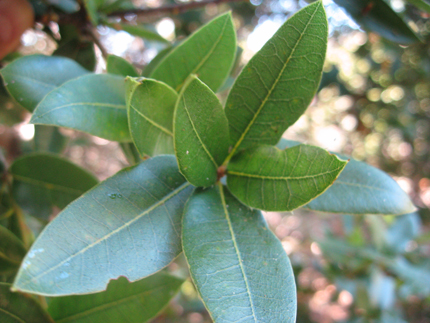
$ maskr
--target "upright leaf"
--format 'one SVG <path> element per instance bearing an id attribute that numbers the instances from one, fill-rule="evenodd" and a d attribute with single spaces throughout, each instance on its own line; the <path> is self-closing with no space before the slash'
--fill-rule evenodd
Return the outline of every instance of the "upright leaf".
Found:
<path id="1" fill-rule="evenodd" d="M 193 188 L 179 173 L 175 158 L 171 156 L 159 156 L 148 160 L 136 166 L 126 168 L 98 185 L 71 204 L 50 223 L 35 242 L 24 260 L 13 286 L 15 290 L 20 290 L 38 294 L 54 296 L 91 293 L 105 290 L 109 280 L 123 276 L 132 282 L 153 274 L 168 265 L 181 251 L 181 242 L 180 237 L 183 208 Z"/>
<path id="2" fill-rule="evenodd" d="M 417 36 L 395 11 L 383 0 L 334 0 L 336 4 L 342 7 L 351 15 L 353 19 L 365 29 L 378 33 L 383 37 L 391 41 L 402 44 L 409 44 L 417 42 L 420 40 Z"/>
<path id="3" fill-rule="evenodd" d="M 189 182 L 196 186 L 205 187 L 212 185 L 217 181 L 217 170 L 224 160 L 228 153 L 229 143 L 228 126 L 228 122 L 221 104 L 215 94 L 193 74 L 187 81 L 182 89 L 176 104 L 174 122 L 174 134 L 175 152 L 181 173 L 186 177 Z"/>
<path id="4" fill-rule="evenodd" d="M 123 77 L 106 74 L 89 74 L 67 82 L 49 93 L 39 104 L 32 117 L 31 122 L 35 124 L 46 124 L 70 128 L 86 132 L 106 139 L 124 142 L 131 139 L 129 134 L 125 101 L 125 86 Z"/>
<path id="5" fill-rule="evenodd" d="M 31 55 L 20 58 L 9 64 L 0 71 L 10 95 L 26 109 L 32 112 L 45 95 L 68 80 L 90 73 L 73 60 L 63 57 L 36 55 Z"/>
<path id="6" fill-rule="evenodd" d="M 407 1 L 421 10 L 426 12 L 429 13 L 430 13 L 430 3 L 429 3 L 424 0 L 407 0 Z"/>
<path id="7" fill-rule="evenodd" d="M 249 62 L 244 68 L 235 83 L 228 97 L 225 110 L 230 126 L 230 135 L 233 148 L 229 156 L 233 156 L 238 150 L 258 144 L 276 145 L 285 130 L 301 116 L 311 101 L 316 92 L 321 76 L 326 51 L 328 34 L 327 27 L 327 20 L 322 2 L 316 1 L 298 12 L 290 18 Z"/>
<path id="8" fill-rule="evenodd" d="M 26 155 L 14 161 L 10 168 L 10 172 L 13 177 L 12 193 L 18 205 L 30 214 L 47 221 L 52 212 L 52 208 L 54 205 L 62 209 L 71 202 L 96 185 L 98 181 L 94 176 L 83 169 L 67 160 L 54 155 L 43 153 L 36 153 Z"/>
<path id="9" fill-rule="evenodd" d="M 387 174 L 382 171 L 363 162 L 351 159 L 342 172 L 339 177 L 328 190 L 305 206 L 307 208 L 318 211 L 337 213 L 360 214 L 384 214 L 399 215 L 414 212 L 416 209 L 409 197 L 393 179 Z M 277 146 L 282 149 L 300 144 L 294 141 L 282 140 Z M 349 157 L 338 155 L 342 158 L 346 159 Z"/>
<path id="10" fill-rule="evenodd" d="M 142 76 L 147 77 L 152 74 L 153 71 L 159 64 L 164 58 L 174 47 L 172 46 L 168 47 L 167 47 L 159 52 L 158 53 L 149 63 L 144 69 L 142 73 Z"/>
<path id="11" fill-rule="evenodd" d="M 127 108 L 130 132 L 133 140 L 141 156 L 155 156 L 161 154 L 174 154 L 173 143 L 173 117 L 175 105 L 178 96 L 176 92 L 167 85 L 159 81 L 143 78 L 139 79 L 127 78 Z"/>
<path id="12" fill-rule="evenodd" d="M 18 293 L 14 293 L 10 291 L 11 285 L 3 283 L 0 283 L 0 322 L 5 323 L 54 323 L 54 322 L 47 312 L 41 307 L 39 303 L 29 296 Z"/>
<path id="13" fill-rule="evenodd" d="M 139 323 L 146 322 L 157 315 L 167 304 L 176 293 L 183 282 L 183 280 L 162 272 L 133 283 L 129 283 L 124 277 L 111 281 L 108 286 L 106 291 L 97 294 L 73 296 L 53 298 L 49 305 L 48 311 L 54 319 L 56 323 L 64 323 L 68 322 L 79 323 L 115 323 L 124 322 L 124 313 L 127 318 L 127 323 Z"/>
<path id="14" fill-rule="evenodd" d="M 273 322 L 294 323 L 296 318 L 296 289 L 292 267 L 286 254 L 279 240 L 270 232 L 260 212 L 256 210 L 251 210 L 235 199 L 222 185 L 206 190 L 198 189 L 192 196 L 187 204 L 184 214 L 183 227 L 183 244 L 184 252 L 190 268 L 191 276 L 202 298 L 212 317 L 214 322 Z"/>
<path id="15" fill-rule="evenodd" d="M 231 14 L 227 13 L 216 18 L 198 30 L 167 54 L 161 62 L 156 67 L 150 76 L 166 83 L 177 91 L 181 88 L 187 78 L 192 74 L 197 74 L 199 78 L 215 92 L 219 89 L 226 79 L 233 64 L 236 50 L 236 37 Z"/>
<path id="16" fill-rule="evenodd" d="M 88 70 L 93 71 L 96 65 L 96 56 L 94 47 L 94 43 L 92 41 L 82 40 L 77 37 L 60 42 L 58 47 L 53 53 L 53 55 L 67 57 L 77 62 Z"/>
<path id="17" fill-rule="evenodd" d="M 20 267 L 21 261 L 24 257 L 26 253 L 26 249 L 21 241 L 11 232 L 4 227 L 0 225 L 0 274 L 5 274 L 16 271 Z"/>
<path id="18" fill-rule="evenodd" d="M 227 174 L 227 181 L 229 189 L 241 202 L 251 207 L 268 211 L 291 211 L 307 203 L 325 191 L 337 178 L 347 163 L 321 148 L 307 145 L 301 145 L 281 151 L 277 147 L 263 146 L 243 151 L 234 157 L 228 165 Z"/>
<path id="19" fill-rule="evenodd" d="M 139 75 L 138 74 L 133 66 L 127 61 L 121 57 L 113 55 L 109 55 L 107 59 L 107 64 L 106 68 L 108 73 L 113 74 L 124 76 L 129 76 L 136 77 Z"/>
<path id="20" fill-rule="evenodd" d="M 149 29 L 144 26 L 140 25 L 135 25 L 116 23 L 107 23 L 106 25 L 118 31 L 122 30 L 134 36 L 140 37 L 140 38 L 148 40 L 156 41 L 164 43 L 168 43 L 168 41 L 155 31 Z"/>

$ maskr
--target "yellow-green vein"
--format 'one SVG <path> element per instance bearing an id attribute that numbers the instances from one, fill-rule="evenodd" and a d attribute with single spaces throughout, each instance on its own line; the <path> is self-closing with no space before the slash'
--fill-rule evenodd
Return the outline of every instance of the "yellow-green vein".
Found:
<path id="1" fill-rule="evenodd" d="M 13 178 L 16 180 L 30 184 L 48 189 L 57 191 L 69 194 L 78 195 L 82 195 L 85 191 L 68 187 L 60 185 L 34 179 L 19 175 L 13 174 Z"/>

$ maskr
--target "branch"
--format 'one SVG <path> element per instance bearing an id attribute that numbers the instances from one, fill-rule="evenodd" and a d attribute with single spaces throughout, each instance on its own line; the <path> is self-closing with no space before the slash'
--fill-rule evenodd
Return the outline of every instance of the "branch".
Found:
<path id="1" fill-rule="evenodd" d="M 188 3 L 171 5 L 155 8 L 139 8 L 123 11 L 119 11 L 113 12 L 107 15 L 109 17 L 118 17 L 122 18 L 127 15 L 134 14 L 139 16 L 152 15 L 159 13 L 163 13 L 178 14 L 182 12 L 198 8 L 203 7 L 209 4 L 234 3 L 232 2 L 248 2 L 248 0 L 206 0 L 202 1 L 192 1 Z"/>
<path id="2" fill-rule="evenodd" d="M 104 59 L 107 59 L 108 53 L 104 46 L 101 43 L 99 39 L 96 34 L 95 34 L 93 29 L 90 26 L 86 31 L 96 45 L 100 50 Z"/>

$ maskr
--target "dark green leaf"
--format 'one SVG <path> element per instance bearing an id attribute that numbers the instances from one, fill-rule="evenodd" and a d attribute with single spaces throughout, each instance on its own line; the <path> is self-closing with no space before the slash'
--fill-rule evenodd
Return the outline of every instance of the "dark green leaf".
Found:
<path id="1" fill-rule="evenodd" d="M 187 80 L 182 89 L 176 104 L 174 122 L 174 134 L 175 152 L 181 173 L 195 186 L 205 187 L 213 185 L 217 179 L 217 170 L 224 160 L 228 153 L 229 143 L 229 135 L 228 122 L 221 104 L 216 95 L 212 92 L 210 88 L 203 83 L 194 75 Z"/>
<path id="2" fill-rule="evenodd" d="M 420 41 L 418 37 L 390 6 L 383 0 L 334 0 L 336 4 L 342 7 L 351 15 L 354 20 L 364 28 L 379 34 L 383 37 L 391 41 L 402 44 L 410 44 Z"/>
<path id="3" fill-rule="evenodd" d="M 128 128 L 127 114 L 125 102 L 125 83 L 123 77 L 107 74 L 89 74 L 67 82 L 49 93 L 40 103 L 34 113 L 30 122 L 37 124 L 41 124 L 52 125 L 80 130 L 109 140 L 121 141 L 122 142 L 131 140 Z"/>
<path id="4" fill-rule="evenodd" d="M 156 32 L 149 29 L 141 25 L 135 25 L 116 23 L 108 23 L 106 25 L 116 30 L 122 30 L 134 36 L 136 36 L 147 40 L 151 40 L 166 43 L 168 43 L 168 41 Z"/>
<path id="5" fill-rule="evenodd" d="M 426 11 L 424 12 L 430 13 L 430 4 L 424 0 L 407 0 L 407 1 L 421 10 Z"/>
<path id="6" fill-rule="evenodd" d="M 216 18 L 198 30 L 167 54 L 161 62 L 156 67 L 150 76 L 166 83 L 177 91 L 181 88 L 185 81 L 191 74 L 195 74 L 215 92 L 216 92 L 225 81 L 229 74 L 233 63 L 236 50 L 236 37 L 232 19 L 231 13 L 226 13 Z"/>
<path id="7" fill-rule="evenodd" d="M 88 70 L 93 71 L 96 65 L 96 57 L 94 47 L 94 43 L 90 41 L 83 41 L 77 38 L 74 38 L 67 41 L 61 42 L 59 46 L 53 53 L 53 55 L 67 57 L 77 62 Z"/>
<path id="8" fill-rule="evenodd" d="M 202 298 L 212 317 L 214 322 L 275 322 L 292 323 L 296 322 L 296 288 L 292 268 L 288 258 L 281 244 L 268 228 L 260 212 L 256 210 L 251 210 L 235 199 L 222 185 L 206 190 L 198 189 L 192 196 L 187 204 L 184 214 L 183 229 L 183 248 L 190 268 L 191 276 Z"/>
<path id="9" fill-rule="evenodd" d="M 228 165 L 227 174 L 227 182 L 230 190 L 242 203 L 255 208 L 270 211 L 288 211 L 293 210 L 307 203 L 324 192 L 337 178 L 347 163 L 336 156 L 320 148 L 308 145 L 300 145 L 284 150 L 269 146 L 262 146 L 243 151 L 234 157 Z"/>
<path id="10" fill-rule="evenodd" d="M 33 216 L 47 220 L 51 214 L 53 205 L 63 208 L 99 182 L 95 177 L 83 169 L 65 159 L 53 155 L 41 153 L 33 153 L 15 160 L 10 169 L 13 179 L 12 193 L 17 203 L 27 212 Z"/>
<path id="11" fill-rule="evenodd" d="M 365 163 L 351 159 L 339 177 L 329 189 L 323 194 L 304 207 L 319 211 L 337 213 L 360 214 L 386 214 L 399 215 L 414 212 L 416 209 L 409 197 L 391 177 L 382 171 Z M 282 149 L 300 144 L 298 142 L 283 140 L 277 146 Z M 339 155 L 343 160 L 349 157 Z"/>
<path id="12" fill-rule="evenodd" d="M 20 265 L 22 260 L 27 252 L 23 244 L 14 234 L 4 227 L 0 225 L 0 274 L 12 272 L 18 269 Z"/>
<path id="13" fill-rule="evenodd" d="M 129 143 L 120 143 L 120 146 L 126 158 L 130 165 L 134 165 L 141 161 L 140 155 L 134 143 L 127 142 Z"/>
<path id="14" fill-rule="evenodd" d="M 45 229 L 33 245 L 30 252 L 24 260 L 14 284 L 15 289 L 38 294 L 54 296 L 91 293 L 105 290 L 108 281 L 124 275 L 130 281 L 135 281 L 153 274 L 168 265 L 181 251 L 181 241 L 180 237 L 183 206 L 194 188 L 180 174 L 174 156 L 166 156 L 152 158 L 136 166 L 127 168 L 101 183 L 74 202 L 55 218 Z"/>
<path id="15" fill-rule="evenodd" d="M 126 323 L 141 323 L 146 322 L 157 315 L 167 304 L 176 293 L 183 282 L 183 280 L 162 272 L 136 282 L 130 283 L 123 277 L 109 283 L 106 291 L 97 294 L 63 297 L 55 298 L 50 302 L 48 310 L 56 323 L 64 323 L 68 322 L 79 323 L 117 323 L 124 322 L 126 314 Z"/>
<path id="16" fill-rule="evenodd" d="M 132 138 L 141 156 L 155 156 L 161 154 L 174 154 L 173 143 L 173 117 L 175 105 L 178 96 L 176 92 L 166 84 L 155 80 L 142 78 L 139 79 L 127 78 L 127 106 L 130 130 Z"/>
<path id="17" fill-rule="evenodd" d="M 2 76 L 6 84 L 6 88 L 14 99 L 31 112 L 35 109 L 36 105 L 40 102 L 47 93 L 69 80 L 88 73 L 89 72 L 75 62 L 67 58 L 61 57 L 36 55 L 26 56 L 16 60 L 1 70 Z"/>
<path id="18" fill-rule="evenodd" d="M 0 283 L 0 322 L 5 323 L 55 323 L 46 311 L 32 298 L 27 295 L 25 295 L 18 293 L 14 293 L 10 291 L 11 285 L 3 283 Z"/>
<path id="19" fill-rule="evenodd" d="M 104 2 L 103 6 L 100 7 L 100 11 L 101 11 L 107 14 L 116 11 L 125 11 L 135 9 L 134 5 L 133 4 L 133 0 L 112 0 L 108 1 L 104 0 L 103 2 Z"/>
<path id="20" fill-rule="evenodd" d="M 295 122 L 304 112 L 314 96 L 321 78 L 327 43 L 328 31 L 326 15 L 321 1 L 317 1 L 301 10 L 290 18 L 249 62 L 244 68 L 234 84 L 226 103 L 226 114 L 229 121 L 231 142 L 233 149 L 228 158 L 234 155 L 238 150 L 260 144 L 266 144 L 273 145 L 277 143 L 286 129 Z"/>
<path id="21" fill-rule="evenodd" d="M 68 139 L 69 138 L 61 134 L 58 127 L 39 125 L 35 125 L 34 143 L 34 147 L 35 151 L 42 151 L 54 153 L 61 153 L 66 146 Z"/>
<path id="22" fill-rule="evenodd" d="M 104 4 L 105 0 L 83 0 L 84 5 L 89 18 L 90 18 L 91 23 L 95 26 L 97 26 L 100 18 L 98 13 L 98 9 Z"/>
<path id="23" fill-rule="evenodd" d="M 130 76 L 134 77 L 138 76 L 138 74 L 133 66 L 129 62 L 122 58 L 114 55 L 109 55 L 107 59 L 107 66 L 106 68 L 108 73 L 115 74 L 123 76 Z"/>

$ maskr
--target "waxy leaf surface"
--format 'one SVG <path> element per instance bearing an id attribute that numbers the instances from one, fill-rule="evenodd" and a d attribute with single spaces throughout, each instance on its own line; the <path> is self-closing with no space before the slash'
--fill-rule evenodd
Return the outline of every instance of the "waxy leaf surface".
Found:
<path id="1" fill-rule="evenodd" d="M 6 85 L 6 87 L 11 96 L 25 108 L 31 112 L 35 109 L 37 105 L 43 98 L 48 93 L 65 82 L 88 73 L 89 72 L 73 60 L 63 57 L 36 55 L 31 55 L 20 58 L 9 64 L 0 71 Z"/>
<path id="2" fill-rule="evenodd" d="M 61 209 L 67 206 L 71 202 L 96 185 L 98 181 L 94 176 L 85 170 L 67 160 L 54 155 L 43 153 L 36 153 L 26 155 L 14 161 L 10 168 L 13 179 L 12 193 L 16 201 L 21 208 L 30 214 L 46 221 L 52 213 L 52 207 L 55 205 Z"/>
<path id="3" fill-rule="evenodd" d="M 126 106 L 125 101 L 125 85 L 124 78 L 116 75 L 104 74 L 92 74 L 83 76 L 65 83 L 61 86 L 52 91 L 40 102 L 35 111 L 30 122 L 37 124 L 46 124 L 69 128 L 82 131 L 105 139 L 124 142 L 131 140 L 128 127 Z"/>
<path id="4" fill-rule="evenodd" d="M 321 1 L 317 1 L 301 10 L 290 18 L 249 62 L 244 68 L 235 83 L 228 97 L 225 110 L 229 122 L 231 142 L 233 149 L 229 156 L 234 155 L 238 150 L 260 144 L 276 144 L 285 130 L 297 120 L 307 108 L 315 94 L 321 78 L 327 45 L 327 18 Z"/>
<path id="5" fill-rule="evenodd" d="M 363 162 L 351 159 L 346 166 L 338 178 L 328 190 L 305 206 L 313 210 L 336 213 L 359 214 L 376 214 L 399 215 L 414 212 L 416 209 L 408 195 L 401 188 L 389 175 L 382 171 Z M 283 149 L 301 144 L 294 141 L 283 140 L 276 146 Z M 347 159 L 349 157 L 338 155 L 343 159 Z"/>
<path id="6" fill-rule="evenodd" d="M 217 181 L 217 170 L 227 156 L 229 147 L 228 122 L 221 104 L 216 95 L 212 92 L 210 88 L 203 83 L 196 77 L 192 76 L 183 87 L 176 104 L 174 124 L 174 130 L 175 152 L 181 173 L 186 177 L 189 182 L 196 186 L 205 187 L 212 185 Z"/>
<path id="7" fill-rule="evenodd" d="M 183 207 L 193 188 L 179 172 L 174 156 L 158 156 L 132 167 L 126 168 L 104 181 L 71 204 L 48 225 L 33 245 L 23 262 L 14 284 L 15 289 L 43 295 L 62 295 L 91 293 L 105 290 L 109 280 L 124 276 L 130 281 L 135 281 L 153 274 L 168 265 L 181 251 L 181 241 L 180 236 Z"/>
<path id="8" fill-rule="evenodd" d="M 265 322 L 274 322 L 294 323 L 296 318 L 296 288 L 291 264 L 280 242 L 268 228 L 260 211 L 250 209 L 243 205 L 230 194 L 226 188 L 219 186 L 207 190 L 197 189 L 188 202 L 184 213 L 183 226 L 183 244 L 184 252 L 190 268 L 191 276 L 201 296 L 215 323 L 240 322 L 246 323 Z"/>
<path id="9" fill-rule="evenodd" d="M 141 156 L 154 156 L 162 154 L 174 154 L 173 133 L 173 118 L 175 105 L 178 95 L 173 89 L 164 83 L 156 80 L 143 78 L 139 79 L 127 78 L 127 106 L 130 132 L 133 140 Z"/>
<path id="10" fill-rule="evenodd" d="M 4 227 L 0 225 L 0 274 L 7 274 L 15 271 L 20 267 L 21 261 L 24 257 L 26 253 L 26 249 L 21 241 L 10 231 Z"/>
<path id="11" fill-rule="evenodd" d="M 47 312 L 41 307 L 41 305 L 32 298 L 27 295 L 23 295 L 19 293 L 15 293 L 10 291 L 12 285 L 4 283 L 0 283 L 0 322 L 5 323 L 54 323 L 54 322 Z"/>
<path id="12" fill-rule="evenodd" d="M 232 159 L 228 166 L 227 173 L 227 181 L 229 189 L 241 202 L 251 207 L 268 211 L 290 211 L 302 206 L 321 194 L 335 181 L 347 163 L 341 160 L 335 155 L 331 154 L 325 150 L 317 147 L 306 145 L 299 145 L 282 151 L 275 147 L 269 146 L 263 146 L 243 151 Z"/>
<path id="13" fill-rule="evenodd" d="M 161 62 L 156 67 L 150 76 L 155 79 L 162 81 L 166 83 L 177 91 L 181 88 L 185 81 L 190 75 L 195 74 L 215 92 L 220 88 L 228 76 L 233 64 L 236 50 L 236 36 L 231 15 L 229 12 L 216 18 L 198 30 L 167 54 Z"/>
<path id="14" fill-rule="evenodd" d="M 132 64 L 131 64 L 123 58 L 118 56 L 113 55 L 109 55 L 107 59 L 107 63 L 106 68 L 108 73 L 113 74 L 115 74 L 123 76 L 130 76 L 134 77 L 138 76 L 138 74 Z"/>
<path id="15" fill-rule="evenodd" d="M 49 304 L 48 311 L 57 323 L 117 323 L 121 322 L 134 323 L 141 323 L 146 322 L 157 315 L 168 303 L 176 293 L 183 282 L 183 280 L 165 273 L 161 272 L 139 281 L 130 284 L 125 278 L 121 277 L 117 280 L 110 281 L 106 291 L 97 294 L 73 296 L 53 298 Z"/>

